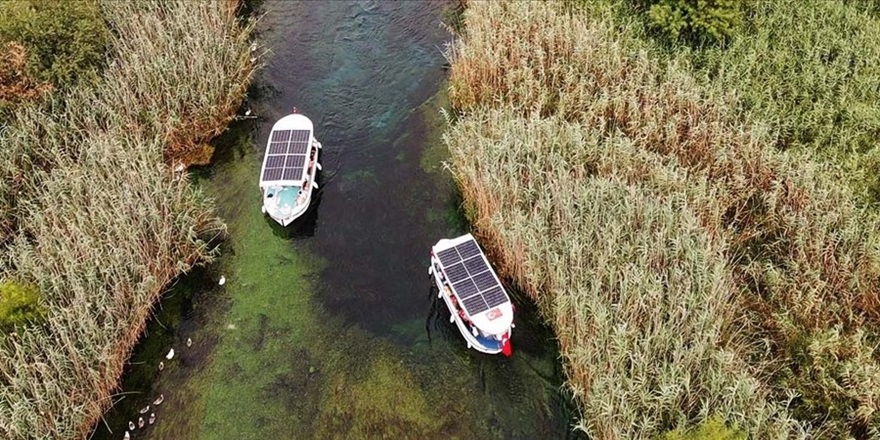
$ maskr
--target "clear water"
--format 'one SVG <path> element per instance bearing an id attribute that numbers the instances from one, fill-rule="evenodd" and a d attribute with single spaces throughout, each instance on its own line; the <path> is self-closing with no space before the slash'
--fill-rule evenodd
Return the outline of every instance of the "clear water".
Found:
<path id="1" fill-rule="evenodd" d="M 443 45 L 452 37 L 440 24 L 454 15 L 449 2 L 286 1 L 261 3 L 259 39 L 271 51 L 249 104 L 259 119 L 237 124 L 219 142 L 215 164 L 194 176 L 217 201 L 218 210 L 229 225 L 229 239 L 220 246 L 224 257 L 209 269 L 191 273 L 169 292 L 133 356 L 116 404 L 96 428 L 93 438 L 121 438 L 128 421 L 161 393 L 166 401 L 146 413 L 157 412 L 157 423 L 134 431 L 131 438 L 254 438 L 399 438 L 524 439 L 573 438 L 570 428 L 574 416 L 563 393 L 558 351 L 552 336 L 523 297 L 511 291 L 517 306 L 512 357 L 489 356 L 467 349 L 444 304 L 437 299 L 426 271 L 432 243 L 468 232 L 451 178 L 441 165 L 446 154 L 441 141 L 445 80 Z M 315 135 L 324 145 L 319 189 L 306 216 L 285 229 L 260 214 L 260 194 L 256 184 L 265 141 L 273 122 L 295 107 L 315 121 Z M 171 346 L 178 354 L 170 361 L 162 358 Z M 216 282 L 222 274 L 228 279 L 222 287 Z"/>

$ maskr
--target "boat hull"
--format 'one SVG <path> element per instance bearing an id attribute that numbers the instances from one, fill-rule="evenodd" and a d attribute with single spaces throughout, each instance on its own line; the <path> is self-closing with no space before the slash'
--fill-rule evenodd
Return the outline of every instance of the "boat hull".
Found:
<path id="1" fill-rule="evenodd" d="M 467 343 L 468 347 L 480 352 L 487 354 L 498 354 L 503 352 L 503 342 L 492 338 L 486 338 L 481 335 L 476 337 L 472 332 L 468 324 L 460 316 L 445 284 L 441 279 L 438 271 L 433 269 L 436 267 L 436 260 L 432 257 L 430 266 L 428 271 L 439 291 L 438 296 L 443 299 L 449 310 L 451 315 L 450 320 L 455 323 Z M 512 331 L 512 327 L 506 330 L 507 338 L 510 338 Z"/>

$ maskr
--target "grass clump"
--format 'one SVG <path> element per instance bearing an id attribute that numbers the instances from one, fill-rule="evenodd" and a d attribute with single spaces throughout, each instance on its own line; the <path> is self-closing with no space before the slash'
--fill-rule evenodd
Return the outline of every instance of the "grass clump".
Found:
<path id="1" fill-rule="evenodd" d="M 50 83 L 36 81 L 27 71 L 27 49 L 19 43 L 13 42 L 8 42 L 0 48 L 0 97 L 0 123 L 4 122 L 9 116 L 15 104 L 24 101 L 40 99 L 53 89 Z"/>
<path id="2" fill-rule="evenodd" d="M 646 14 L 649 18 L 651 26 L 659 30 L 673 40 L 683 37 L 693 40 L 707 41 L 719 41 L 731 36 L 742 21 L 742 0 L 655 0 L 648 2 Z"/>
<path id="3" fill-rule="evenodd" d="M 9 281 L 0 282 L 0 332 L 8 333 L 20 329 L 26 325 L 38 323 L 45 319 L 45 309 L 42 305 L 39 292 L 36 286 Z"/>
<path id="4" fill-rule="evenodd" d="M 749 351 L 727 305 L 736 301 L 737 292 L 723 252 L 693 213 L 682 208 L 692 204 L 689 193 L 710 201 L 709 187 L 687 190 L 686 171 L 672 163 L 664 165 L 660 155 L 640 150 L 624 137 L 603 138 L 580 125 L 554 119 L 512 118 L 508 109 L 468 115 L 448 133 L 459 181 L 478 231 L 502 261 L 502 270 L 535 297 L 559 338 L 570 386 L 581 404 L 583 415 L 579 428 L 599 438 L 630 438 L 655 435 L 690 422 L 706 414 L 719 413 L 765 437 L 784 437 L 796 429 L 775 404 L 765 402 L 770 390 L 752 375 L 744 357 Z"/>
<path id="5" fill-rule="evenodd" d="M 878 223 L 825 168 L 777 150 L 779 132 L 742 110 L 742 94 L 701 82 L 704 77 L 685 57 L 674 57 L 648 39 L 639 18 L 620 14 L 621 8 L 593 8 L 590 14 L 570 13 L 558 5 L 472 4 L 464 15 L 465 35 L 452 49 L 451 99 L 462 114 L 447 138 L 458 179 L 478 231 L 504 262 L 505 270 L 537 300 L 559 336 L 571 383 L 585 410 L 581 428 L 599 439 L 654 436 L 717 414 L 759 439 L 806 435 L 861 436 L 880 426 L 876 348 L 879 341 Z M 595 179 L 620 186 L 616 193 L 599 192 Z M 692 310 L 686 317 L 669 311 Z"/>
<path id="6" fill-rule="evenodd" d="M 686 430 L 678 429 L 664 434 L 662 440 L 744 440 L 747 438 L 744 433 L 734 428 L 726 426 L 722 418 L 714 416 L 711 418 L 707 419 L 699 425 L 691 430 Z"/>
<path id="7" fill-rule="evenodd" d="M 196 2 L 155 0 L 138 2 L 103 1 L 100 8 L 113 31 L 112 54 L 97 85 L 78 85 L 65 94 L 52 97 L 43 105 L 22 104 L 0 139 L 0 183 L 5 257 L 0 263 L 0 277 L 33 280 L 40 290 L 46 311 L 45 325 L 0 340 L 0 438 L 71 438 L 84 436 L 107 406 L 129 353 L 141 333 L 154 302 L 172 279 L 215 256 L 208 242 L 225 228 L 213 214 L 211 202 L 164 162 L 167 150 L 198 142 L 223 129 L 241 98 L 253 72 L 248 27 L 242 27 L 229 1 Z"/>

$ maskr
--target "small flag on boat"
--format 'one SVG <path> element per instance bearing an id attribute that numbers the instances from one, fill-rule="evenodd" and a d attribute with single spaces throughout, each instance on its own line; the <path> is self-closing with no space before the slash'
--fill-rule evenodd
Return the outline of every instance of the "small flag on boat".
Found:
<path id="1" fill-rule="evenodd" d="M 502 338 L 502 352 L 506 357 L 510 357 L 512 354 L 512 347 L 509 339 L 507 334 L 505 334 Z"/>

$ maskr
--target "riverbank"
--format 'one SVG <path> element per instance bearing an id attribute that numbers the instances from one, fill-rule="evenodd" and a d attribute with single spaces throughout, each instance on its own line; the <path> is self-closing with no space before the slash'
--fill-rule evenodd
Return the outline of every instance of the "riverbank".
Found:
<path id="1" fill-rule="evenodd" d="M 776 68 L 760 62 L 761 47 L 750 46 L 746 37 L 731 44 L 742 57 L 773 80 L 729 86 L 737 78 L 747 78 L 728 57 L 723 64 L 726 90 L 709 80 L 719 74 L 700 70 L 686 57 L 654 41 L 622 2 L 588 2 L 580 9 L 571 5 L 468 2 L 462 38 L 449 50 L 452 64 L 450 98 L 459 115 L 445 137 L 469 215 L 481 239 L 501 261 L 501 271 L 531 295 L 558 336 L 570 385 L 584 413 L 579 428 L 595 438 L 648 438 L 720 417 L 730 428 L 759 439 L 831 435 L 867 438 L 878 424 L 877 376 L 878 281 L 872 273 L 879 263 L 876 216 L 860 207 L 859 198 L 833 168 L 802 151 L 787 152 L 776 149 L 817 132 L 804 145 L 815 150 L 833 132 L 862 143 L 872 126 L 843 118 L 845 130 L 820 117 L 788 117 L 787 105 L 760 100 L 779 95 L 768 87 L 785 86 L 783 96 L 800 95 Z M 755 24 L 784 10 L 760 7 Z M 838 75 L 803 74 L 802 85 L 809 84 Z M 812 28 L 790 27 L 805 35 L 784 37 L 812 41 Z M 768 29 L 761 38 L 782 40 Z M 834 87 L 846 87 L 845 74 Z"/>
<path id="2" fill-rule="evenodd" d="M 223 130 L 233 117 L 252 75 L 255 61 L 250 39 L 251 25 L 240 21 L 236 14 L 237 2 L 219 1 L 209 2 L 100 2 L 101 10 L 112 30 L 110 60 L 95 86 L 77 88 L 42 105 L 24 105 L 18 108 L 10 126 L 2 135 L 0 154 L 4 215 L 16 225 L 4 243 L 1 278 L 38 287 L 46 320 L 0 337 L 0 436 L 7 438 L 83 438 L 113 400 L 112 395 L 133 345 L 139 338 L 153 306 L 171 281 L 217 255 L 210 243 L 225 231 L 222 222 L 214 215 L 211 201 L 199 190 L 191 186 L 185 172 L 177 171 L 179 164 L 201 163 L 211 154 L 205 143 Z"/>

